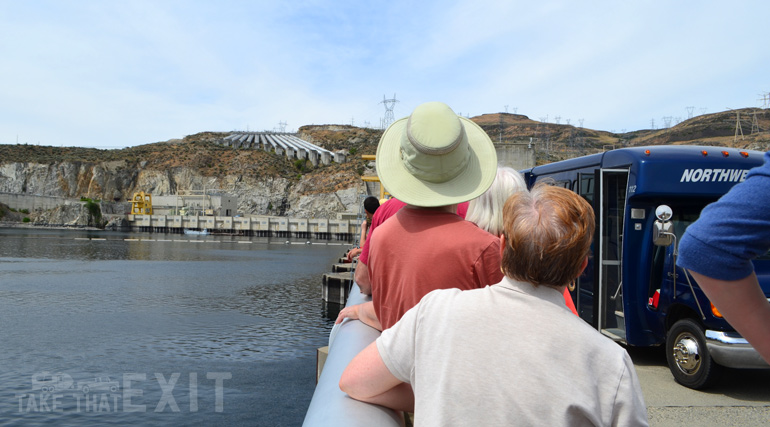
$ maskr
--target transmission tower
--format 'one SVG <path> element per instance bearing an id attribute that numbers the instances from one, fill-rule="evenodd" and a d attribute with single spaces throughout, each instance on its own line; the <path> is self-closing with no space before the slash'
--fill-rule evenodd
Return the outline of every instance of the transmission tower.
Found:
<path id="1" fill-rule="evenodd" d="M 688 119 L 691 119 L 693 116 L 693 112 L 695 107 L 693 106 L 687 106 L 686 109 L 688 113 Z"/>
<path id="2" fill-rule="evenodd" d="M 548 116 L 539 118 L 541 122 L 538 126 L 542 126 L 543 138 L 544 142 L 543 146 L 547 157 L 550 152 L 551 147 L 550 134 L 550 129 L 547 124 Z"/>
<path id="3" fill-rule="evenodd" d="M 504 126 L 503 118 L 503 114 L 500 114 L 499 117 L 499 143 L 502 143 L 502 138 Z M 507 107 L 506 105 L 506 109 L 507 111 Z"/>
<path id="4" fill-rule="evenodd" d="M 753 113 L 752 123 L 751 134 L 759 133 L 760 132 L 759 127 L 757 116 L 757 110 L 754 110 Z"/>
<path id="5" fill-rule="evenodd" d="M 584 142 L 583 132 L 584 128 L 583 126 L 584 124 L 584 119 L 582 119 L 584 118 L 578 119 L 579 124 L 579 128 L 577 137 L 577 141 L 578 149 L 582 151 L 585 145 Z"/>
<path id="6" fill-rule="evenodd" d="M 740 118 L 740 111 L 736 110 L 737 115 L 736 118 L 736 126 L 735 133 L 734 142 L 737 142 L 739 133 L 740 133 L 741 139 L 745 139 L 744 136 L 742 129 Z"/>
<path id="7" fill-rule="evenodd" d="M 770 105 L 770 93 L 762 93 L 758 95 L 762 97 L 762 98 L 757 100 L 762 101 L 762 105 L 761 108 L 768 108 Z"/>
<path id="8" fill-rule="evenodd" d="M 279 122 L 279 129 L 281 133 L 284 133 L 287 125 L 287 123 L 283 121 Z"/>
<path id="9" fill-rule="evenodd" d="M 655 122 L 654 118 L 652 119 L 651 120 L 651 129 L 654 130 L 655 130 Z"/>
<path id="10" fill-rule="evenodd" d="M 382 128 L 384 129 L 388 127 L 392 123 L 395 121 L 393 110 L 395 105 L 398 101 L 396 98 L 395 92 L 392 99 L 386 99 L 385 95 L 383 95 L 383 101 L 379 102 L 384 105 L 385 109 L 385 114 L 382 121 Z"/>
<path id="11" fill-rule="evenodd" d="M 670 116 L 664 116 L 663 119 L 665 128 L 670 128 L 671 126 L 672 117 Z"/>

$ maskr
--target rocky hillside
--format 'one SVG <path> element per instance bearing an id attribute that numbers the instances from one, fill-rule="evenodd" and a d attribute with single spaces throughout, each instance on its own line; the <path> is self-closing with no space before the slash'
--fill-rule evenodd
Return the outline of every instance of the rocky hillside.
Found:
<path id="1" fill-rule="evenodd" d="M 309 163 L 258 150 L 227 147 L 218 144 L 228 133 L 203 132 L 180 139 L 114 150 L 28 145 L 0 145 L 0 192 L 21 193 L 80 199 L 84 197 L 106 201 L 127 201 L 138 190 L 162 196 L 187 190 L 218 190 L 239 195 L 239 211 L 244 214 L 288 215 L 304 217 L 333 218 L 339 211 L 357 211 L 358 197 L 365 190 L 360 176 L 374 173 L 371 164 L 361 158 L 361 154 L 374 154 L 382 131 L 342 125 L 301 126 L 298 137 L 332 151 L 343 150 L 349 154 L 347 163 L 313 166 Z M 767 110 L 744 109 L 740 111 L 742 136 L 736 137 L 736 110 L 698 116 L 666 129 L 616 133 L 582 128 L 567 124 L 544 123 L 532 120 L 523 115 L 502 113 L 488 114 L 472 118 L 497 142 L 534 142 L 539 164 L 625 146 L 675 144 L 695 144 L 746 148 L 766 151 L 770 149 L 770 115 Z"/>
<path id="2" fill-rule="evenodd" d="M 333 150 L 345 148 L 351 155 L 347 163 L 315 166 L 262 151 L 224 147 L 215 143 L 228 134 L 207 132 L 189 136 L 182 139 L 115 150 L 27 145 L 0 145 L 0 192 L 56 196 L 78 199 L 84 197 L 108 201 L 129 201 L 135 192 L 142 191 L 156 195 L 168 195 L 187 190 L 217 190 L 239 195 L 239 212 L 249 214 L 286 215 L 304 217 L 334 218 L 338 212 L 357 210 L 358 195 L 365 190 L 360 177 L 367 169 L 367 165 L 355 151 L 376 147 L 380 132 L 346 126 L 302 128 L 304 138 Z"/>

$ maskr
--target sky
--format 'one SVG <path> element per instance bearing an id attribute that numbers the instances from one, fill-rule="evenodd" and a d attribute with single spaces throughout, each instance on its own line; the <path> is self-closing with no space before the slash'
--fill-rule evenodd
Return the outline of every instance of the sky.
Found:
<path id="1" fill-rule="evenodd" d="M 725 1 L 561 1 L 477 0 L 471 1 L 397 0 L 374 2 L 359 0 L 311 1 L 159 0 L 0 0 L 0 144 L 121 148 L 180 138 L 203 131 L 296 131 L 300 126 L 314 124 L 348 124 L 380 128 L 389 103 L 396 119 L 406 116 L 422 102 L 443 101 L 464 117 L 503 112 L 522 114 L 534 120 L 618 132 L 663 127 L 694 116 L 733 109 L 764 107 L 770 90 L 770 52 L 767 33 L 770 4 L 767 0 Z"/>

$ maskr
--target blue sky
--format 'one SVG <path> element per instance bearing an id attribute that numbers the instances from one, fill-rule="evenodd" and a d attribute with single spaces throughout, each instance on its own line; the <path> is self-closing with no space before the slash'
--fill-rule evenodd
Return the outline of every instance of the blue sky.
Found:
<path id="1" fill-rule="evenodd" d="M 204 131 L 277 130 L 284 121 L 288 132 L 307 124 L 351 124 L 378 128 L 384 115 L 383 97 L 396 97 L 395 118 L 406 116 L 421 102 L 444 101 L 458 113 L 469 116 L 505 111 L 527 115 L 532 119 L 583 125 L 588 128 L 620 132 L 664 126 L 664 117 L 685 120 L 690 106 L 694 115 L 763 105 L 762 94 L 770 94 L 770 55 L 766 32 L 770 1 L 589 1 L 360 1 L 202 1 L 0 0 L 0 143 L 117 148 L 168 140 Z"/>

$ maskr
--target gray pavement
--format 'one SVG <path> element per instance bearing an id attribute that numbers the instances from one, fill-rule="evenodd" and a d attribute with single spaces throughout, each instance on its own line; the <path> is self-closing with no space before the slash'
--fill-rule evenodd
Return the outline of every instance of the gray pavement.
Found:
<path id="1" fill-rule="evenodd" d="M 648 409 L 650 426 L 679 426 L 683 425 L 702 426 L 749 426 L 770 425 L 770 370 L 753 370 L 723 369 L 719 380 L 710 388 L 700 391 L 693 390 L 680 385 L 674 381 L 667 364 L 663 348 L 644 349 L 629 347 L 628 351 L 634 362 Z"/>

